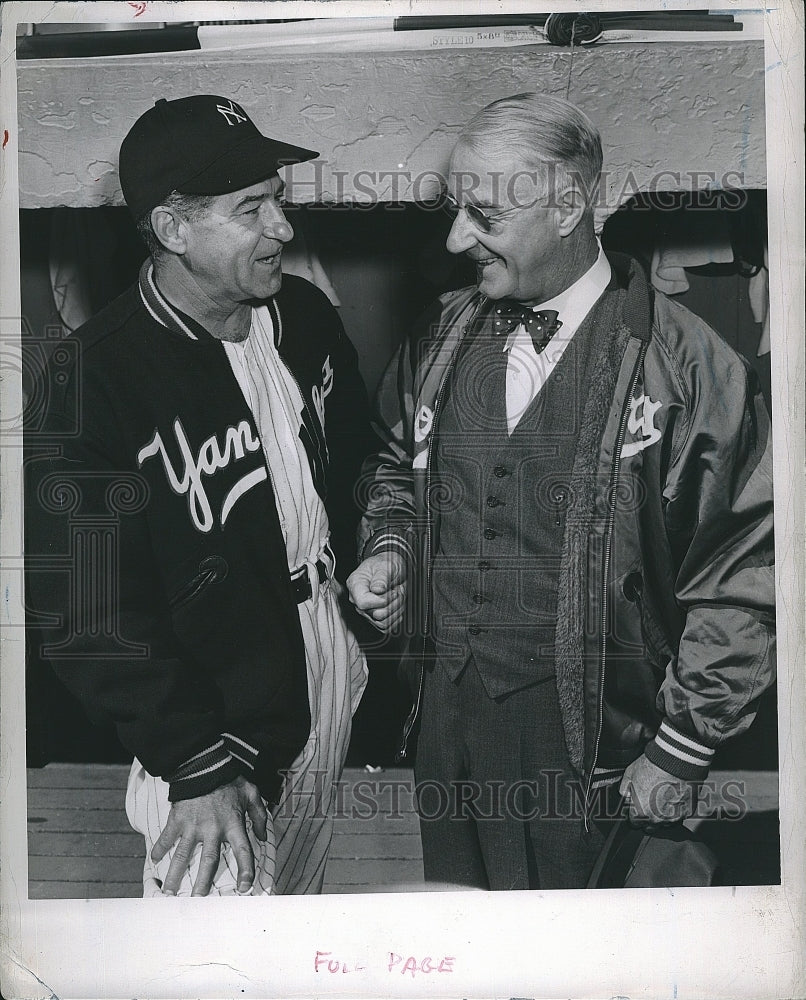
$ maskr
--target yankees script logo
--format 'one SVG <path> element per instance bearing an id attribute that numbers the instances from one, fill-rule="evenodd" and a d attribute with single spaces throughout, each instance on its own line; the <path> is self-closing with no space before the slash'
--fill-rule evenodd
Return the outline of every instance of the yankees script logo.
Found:
<path id="1" fill-rule="evenodd" d="M 219 446 L 216 435 L 212 435 L 203 442 L 196 457 L 192 453 L 181 420 L 177 417 L 174 422 L 173 429 L 184 465 L 181 475 L 177 473 L 166 451 L 160 432 L 156 430 L 152 440 L 139 451 L 137 458 L 140 468 L 147 459 L 157 455 L 161 457 L 169 484 L 177 495 L 187 495 L 190 516 L 196 528 L 207 534 L 214 525 L 214 517 L 202 478 L 225 468 L 233 461 L 243 459 L 248 452 L 258 452 L 261 448 L 260 441 L 253 435 L 248 421 L 244 420 L 235 427 L 228 427 L 225 433 L 223 448 Z M 251 488 L 267 478 L 266 466 L 261 465 L 238 480 L 226 496 L 222 506 L 219 523 L 223 526 L 235 502 Z"/>

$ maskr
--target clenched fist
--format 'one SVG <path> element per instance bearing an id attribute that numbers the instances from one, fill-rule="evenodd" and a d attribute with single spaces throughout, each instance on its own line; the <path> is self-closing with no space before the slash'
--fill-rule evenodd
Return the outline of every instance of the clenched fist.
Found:
<path id="1" fill-rule="evenodd" d="M 347 586 L 351 601 L 362 616 L 385 633 L 393 632 L 402 621 L 406 592 L 406 566 L 404 558 L 398 553 L 386 551 L 371 555 L 360 564 L 347 580 Z"/>

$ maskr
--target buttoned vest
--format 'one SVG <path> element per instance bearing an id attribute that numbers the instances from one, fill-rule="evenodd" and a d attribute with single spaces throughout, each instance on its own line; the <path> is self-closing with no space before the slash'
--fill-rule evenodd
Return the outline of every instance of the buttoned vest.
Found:
<path id="1" fill-rule="evenodd" d="M 438 420 L 430 501 L 439 511 L 439 537 L 436 543 L 432 585 L 433 633 L 440 664 L 454 680 L 459 676 L 472 655 L 488 695 L 498 698 L 553 674 L 557 587 L 570 480 L 583 407 L 586 374 L 596 350 L 596 329 L 610 329 L 616 297 L 606 293 L 577 331 L 562 357 L 510 436 L 507 431 L 505 389 L 507 357 L 505 335 L 493 335 L 489 321 L 481 321 L 469 333 L 457 359 Z"/>

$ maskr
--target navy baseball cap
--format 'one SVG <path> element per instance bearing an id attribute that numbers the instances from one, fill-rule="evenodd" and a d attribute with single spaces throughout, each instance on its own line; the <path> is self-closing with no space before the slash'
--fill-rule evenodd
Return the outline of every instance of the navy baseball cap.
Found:
<path id="1" fill-rule="evenodd" d="M 124 198 L 136 220 L 159 204 L 174 189 L 184 194 L 217 195 L 239 190 L 266 179 L 283 166 L 306 161 L 319 156 L 317 152 L 263 136 L 240 105 L 230 99 L 212 95 L 198 95 L 171 101 L 160 99 L 136 121 L 122 142 L 119 157 L 119 175 Z"/>

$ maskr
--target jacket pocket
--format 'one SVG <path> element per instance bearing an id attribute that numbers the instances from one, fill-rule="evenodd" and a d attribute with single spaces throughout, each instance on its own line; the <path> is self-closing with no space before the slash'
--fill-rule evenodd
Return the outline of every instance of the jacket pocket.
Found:
<path id="1" fill-rule="evenodd" d="M 206 556 L 199 564 L 198 572 L 195 576 L 181 586 L 170 598 L 168 602 L 169 611 L 176 611 L 188 605 L 194 601 L 210 586 L 225 579 L 228 572 L 228 565 L 225 559 L 217 555 Z"/>
<path id="2" fill-rule="evenodd" d="M 622 584 L 622 591 L 626 599 L 635 605 L 639 614 L 641 625 L 641 632 L 647 654 L 651 660 L 659 669 L 664 670 L 673 656 L 672 650 L 662 629 L 649 610 L 646 602 L 643 598 L 643 581 L 640 573 L 632 572 L 627 575 Z"/>

